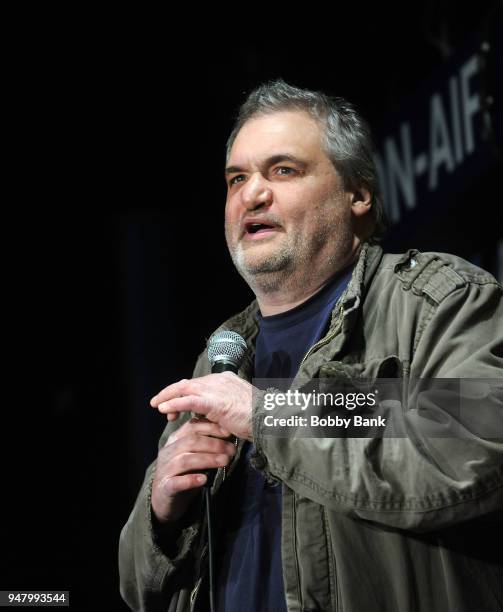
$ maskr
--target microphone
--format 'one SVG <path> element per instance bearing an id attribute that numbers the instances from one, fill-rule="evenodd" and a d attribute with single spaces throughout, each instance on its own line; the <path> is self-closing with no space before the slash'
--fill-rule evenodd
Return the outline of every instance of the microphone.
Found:
<path id="1" fill-rule="evenodd" d="M 220 331 L 212 335 L 207 342 L 207 352 L 211 367 L 211 373 L 219 373 L 227 371 L 237 372 L 247 349 L 246 341 L 238 333 L 230 331 Z M 204 471 L 208 477 L 205 486 L 206 489 L 212 485 L 217 470 L 212 469 Z M 204 419 L 204 417 L 194 414 L 196 418 Z"/>
<path id="2" fill-rule="evenodd" d="M 246 341 L 238 333 L 231 331 L 220 331 L 212 335 L 208 341 L 207 346 L 207 351 L 212 373 L 218 373 L 227 371 L 231 371 L 237 373 L 245 354 L 247 347 Z"/>
<path id="3" fill-rule="evenodd" d="M 226 330 L 217 332 L 210 337 L 207 343 L 207 351 L 212 373 L 219 373 L 227 371 L 231 371 L 237 374 L 247 349 L 246 341 L 236 332 Z M 212 517 L 210 488 L 213 482 L 217 470 L 212 469 L 206 471 L 207 476 L 207 480 L 204 486 L 204 496 L 206 511 L 208 535 L 209 579 L 209 589 L 210 609 L 214 611 L 214 587 L 213 564 L 214 555 L 213 550 Z"/>

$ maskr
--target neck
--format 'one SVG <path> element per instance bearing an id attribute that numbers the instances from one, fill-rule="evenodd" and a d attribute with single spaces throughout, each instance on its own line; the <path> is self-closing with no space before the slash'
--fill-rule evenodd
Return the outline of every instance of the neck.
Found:
<path id="1" fill-rule="evenodd" d="M 275 279 L 269 279 L 269 283 L 259 283 L 253 288 L 262 316 L 269 316 L 285 312 L 303 303 L 323 288 L 334 275 L 342 271 L 358 259 L 361 245 L 358 243 L 338 266 L 319 274 L 314 274 L 312 270 L 294 273 Z"/>

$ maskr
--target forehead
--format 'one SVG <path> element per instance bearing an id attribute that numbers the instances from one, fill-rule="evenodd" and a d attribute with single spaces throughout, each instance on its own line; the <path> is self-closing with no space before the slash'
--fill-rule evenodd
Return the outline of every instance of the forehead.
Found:
<path id="1" fill-rule="evenodd" d="M 249 158 L 262 158 L 281 153 L 304 158 L 311 158 L 326 157 L 322 145 L 323 133 L 321 124 L 304 111 L 281 111 L 252 118 L 245 123 L 237 135 L 230 151 L 229 162 L 233 164 L 243 163 Z"/>

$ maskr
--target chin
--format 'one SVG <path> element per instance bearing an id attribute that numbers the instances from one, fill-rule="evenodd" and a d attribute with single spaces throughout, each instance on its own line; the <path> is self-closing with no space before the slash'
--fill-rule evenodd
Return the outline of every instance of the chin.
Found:
<path id="1" fill-rule="evenodd" d="M 258 252 L 253 249 L 243 248 L 241 242 L 231 254 L 234 264 L 242 276 L 253 276 L 283 271 L 289 268 L 294 258 L 292 252 L 287 248 L 282 248 L 261 249 Z"/>
<path id="2" fill-rule="evenodd" d="M 280 272 L 287 270 L 290 265 L 290 258 L 256 258 L 256 259 L 241 261 L 239 263 L 239 268 L 245 274 L 249 276 L 258 276 L 264 274 L 268 274 Z"/>

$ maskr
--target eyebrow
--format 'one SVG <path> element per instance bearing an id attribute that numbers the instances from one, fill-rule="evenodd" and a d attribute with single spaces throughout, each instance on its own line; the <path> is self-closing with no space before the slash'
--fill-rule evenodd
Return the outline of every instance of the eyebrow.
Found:
<path id="1" fill-rule="evenodd" d="M 265 159 L 261 166 L 265 167 L 270 166 L 280 162 L 287 161 L 294 163 L 304 168 L 306 167 L 307 163 L 304 161 L 292 155 L 288 154 L 277 154 Z M 244 171 L 243 167 L 237 166 L 228 166 L 225 170 L 226 175 Z"/>

